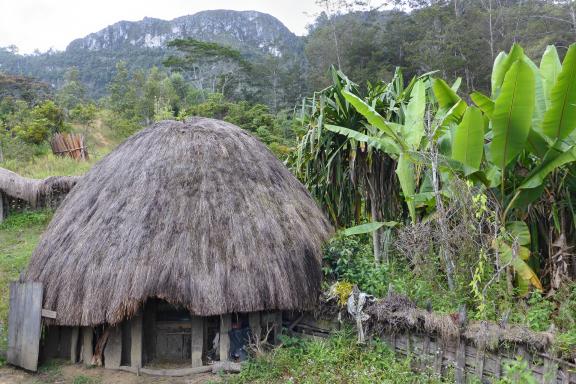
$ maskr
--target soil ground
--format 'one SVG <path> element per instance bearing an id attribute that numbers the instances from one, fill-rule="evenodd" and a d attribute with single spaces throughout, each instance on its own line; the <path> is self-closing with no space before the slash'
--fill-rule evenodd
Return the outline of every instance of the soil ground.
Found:
<path id="1" fill-rule="evenodd" d="M 4 366 L 0 368 L 0 384 L 45 384 L 142 384 L 196 384 L 221 383 L 219 376 L 209 373 L 192 375 L 185 377 L 173 377 L 169 378 L 161 377 L 156 377 L 144 375 L 138 376 L 132 373 L 119 371 L 107 370 L 103 368 L 86 368 L 81 365 L 72 365 L 59 362 L 48 366 L 41 367 L 38 373 L 34 374 L 9 366 Z"/>

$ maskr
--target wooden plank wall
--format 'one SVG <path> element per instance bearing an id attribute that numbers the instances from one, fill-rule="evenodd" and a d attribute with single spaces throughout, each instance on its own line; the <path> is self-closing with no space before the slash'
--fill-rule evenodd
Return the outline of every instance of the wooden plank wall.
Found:
<path id="1" fill-rule="evenodd" d="M 37 370 L 41 332 L 41 317 L 43 290 L 41 283 L 19 283 L 15 282 L 10 284 L 10 306 L 8 324 L 8 340 L 7 361 L 11 364 L 33 371 Z"/>

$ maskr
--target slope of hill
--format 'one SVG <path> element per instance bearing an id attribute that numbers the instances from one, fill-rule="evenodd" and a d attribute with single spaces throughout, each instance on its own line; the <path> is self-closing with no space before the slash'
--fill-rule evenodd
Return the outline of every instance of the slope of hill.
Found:
<path id="1" fill-rule="evenodd" d="M 270 15 L 254 11 L 212 10 L 177 18 L 170 21 L 150 18 L 135 22 L 121 21 L 83 38 L 74 40 L 63 52 L 51 52 L 35 55 L 17 55 L 6 49 L 0 48 L 0 70 L 9 73 L 32 76 L 48 83 L 57 88 L 61 85 L 66 70 L 74 66 L 79 69 L 81 79 L 86 85 L 92 96 L 102 96 L 106 85 L 114 75 L 114 67 L 117 61 L 124 59 L 132 70 L 138 68 L 145 69 L 160 64 L 169 53 L 165 43 L 176 38 L 191 38 L 224 44 L 240 50 L 245 56 L 252 57 L 267 55 L 279 57 L 294 57 L 303 51 L 303 41 L 290 31 L 277 19 Z"/>

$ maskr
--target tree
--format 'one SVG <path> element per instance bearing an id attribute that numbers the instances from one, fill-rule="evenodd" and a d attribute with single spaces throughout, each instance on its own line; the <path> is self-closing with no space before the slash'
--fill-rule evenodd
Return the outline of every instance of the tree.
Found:
<path id="1" fill-rule="evenodd" d="M 68 112 L 75 108 L 79 104 L 85 102 L 85 95 L 86 93 L 85 88 L 79 79 L 79 70 L 75 67 L 71 67 L 66 73 L 64 79 L 64 84 L 57 95 L 57 103 Z"/>
<path id="2" fill-rule="evenodd" d="M 181 53 L 177 56 L 173 55 L 164 61 L 164 65 L 177 71 L 182 71 L 188 73 L 191 77 L 195 88 L 202 90 L 208 90 L 212 93 L 220 93 L 225 95 L 233 90 L 233 88 L 241 87 L 244 76 L 250 72 L 250 65 L 242 56 L 238 50 L 215 43 L 201 41 L 193 39 L 177 39 L 168 43 L 169 47 L 174 48 Z"/>

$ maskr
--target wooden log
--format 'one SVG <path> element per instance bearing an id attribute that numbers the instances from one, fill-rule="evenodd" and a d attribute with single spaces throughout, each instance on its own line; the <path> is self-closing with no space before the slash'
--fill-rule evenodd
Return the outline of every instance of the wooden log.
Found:
<path id="1" fill-rule="evenodd" d="M 193 368 L 200 367 L 203 365 L 202 357 L 203 353 L 204 335 L 204 318 L 199 316 L 192 316 L 191 321 L 191 365 Z"/>
<path id="2" fill-rule="evenodd" d="M 140 368 L 125 366 L 120 366 L 113 369 L 139 374 L 144 374 L 152 376 L 169 377 L 179 377 L 188 376 L 194 374 L 211 372 L 213 369 L 213 365 L 208 365 L 210 366 L 205 366 L 193 368 L 160 369 L 144 368 Z"/>
<path id="3" fill-rule="evenodd" d="M 84 364 L 89 366 L 92 364 L 93 352 L 93 343 L 94 335 L 92 327 L 82 327 L 82 360 Z"/>
<path id="4" fill-rule="evenodd" d="M 78 362 L 79 351 L 78 349 L 79 341 L 79 327 L 73 327 L 72 330 L 71 334 L 70 349 L 70 361 L 73 365 L 74 364 Z"/>
<path id="5" fill-rule="evenodd" d="M 231 329 L 231 314 L 225 314 L 220 316 L 220 336 L 219 351 L 220 361 L 226 361 L 229 359 L 230 347 L 230 342 L 229 333 Z"/>
<path id="6" fill-rule="evenodd" d="M 249 313 L 249 324 L 254 344 L 256 344 L 256 345 L 260 344 L 261 338 L 261 321 L 260 312 L 253 312 Z"/>
<path id="7" fill-rule="evenodd" d="M 143 316 L 141 311 L 139 310 L 136 314 L 130 321 L 130 336 L 131 346 L 130 359 L 131 366 L 138 368 L 141 368 L 143 364 L 143 322 Z"/>
<path id="8" fill-rule="evenodd" d="M 48 201 L 53 194 L 67 194 L 81 177 L 73 177 L 65 176 L 51 177 L 44 179 L 34 179 L 26 178 L 4 168 L 0 168 L 0 191 L 10 197 L 26 201 L 29 204 L 34 208 L 41 206 L 47 205 Z"/>
<path id="9" fill-rule="evenodd" d="M 105 368 L 113 368 L 111 369 L 119 368 L 121 364 L 122 335 L 120 326 L 115 326 L 110 328 L 106 344 L 104 350 L 104 364 Z"/>

